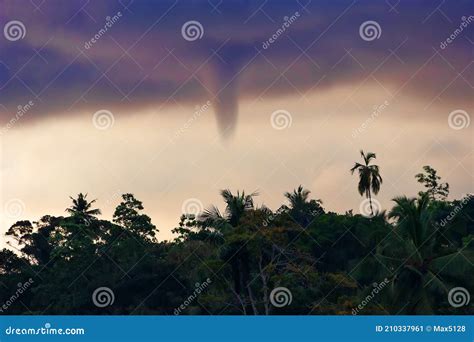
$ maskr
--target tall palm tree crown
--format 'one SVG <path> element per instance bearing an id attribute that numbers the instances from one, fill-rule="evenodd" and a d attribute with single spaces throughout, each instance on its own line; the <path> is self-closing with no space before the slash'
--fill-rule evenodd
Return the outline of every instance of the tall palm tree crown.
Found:
<path id="1" fill-rule="evenodd" d="M 305 189 L 304 189 L 301 184 L 297 189 L 293 190 L 293 192 L 285 192 L 284 196 L 288 199 L 292 208 L 297 208 L 302 206 L 302 204 L 306 203 L 308 199 L 310 192 L 309 190 Z"/>
<path id="2" fill-rule="evenodd" d="M 214 206 L 206 210 L 200 215 L 200 219 L 204 221 L 210 222 L 214 225 L 221 226 L 226 223 L 234 227 L 237 226 L 243 214 L 247 211 L 254 208 L 253 197 L 258 196 L 257 191 L 247 195 L 243 190 L 240 194 L 239 190 L 235 196 L 229 189 L 225 189 L 220 193 L 226 205 L 225 213 L 221 214 L 218 208 Z"/>
<path id="3" fill-rule="evenodd" d="M 87 194 L 79 193 L 76 199 L 72 197 L 70 197 L 73 203 L 72 206 L 66 209 L 66 212 L 70 213 L 73 216 L 81 216 L 86 218 L 90 218 L 96 215 L 100 215 L 101 213 L 100 209 L 91 209 L 92 205 L 96 202 L 96 200 L 88 201 L 87 198 Z"/>
<path id="4" fill-rule="evenodd" d="M 358 163 L 356 162 L 353 168 L 350 170 L 352 175 L 357 169 L 359 176 L 358 191 L 361 196 L 365 194 L 369 201 L 372 217 L 374 214 L 371 195 L 373 191 L 374 194 L 378 194 L 382 183 L 382 179 L 378 165 L 370 165 L 371 160 L 376 158 L 376 154 L 369 151 L 366 155 L 362 150 L 360 152 L 364 162 L 364 164 Z"/>
<path id="5" fill-rule="evenodd" d="M 311 199 L 310 201 L 309 196 L 311 191 L 304 189 L 301 184 L 298 188 L 293 190 L 293 192 L 285 192 L 284 196 L 286 197 L 289 203 L 289 208 L 285 206 L 282 207 L 292 218 L 304 228 L 308 227 L 308 224 L 312 222 L 316 216 L 324 212 L 324 210 L 321 205 L 322 201 L 318 199 L 317 200 Z"/>

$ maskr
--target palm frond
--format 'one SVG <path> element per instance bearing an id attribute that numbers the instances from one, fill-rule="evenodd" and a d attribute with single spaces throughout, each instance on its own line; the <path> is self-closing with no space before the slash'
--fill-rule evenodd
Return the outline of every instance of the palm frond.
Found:
<path id="1" fill-rule="evenodd" d="M 351 174 L 353 174 L 355 170 L 362 168 L 364 166 L 361 164 L 356 162 L 353 168 L 350 169 Z"/>
<path id="2" fill-rule="evenodd" d="M 369 152 L 365 155 L 366 165 L 368 165 L 372 159 L 376 159 L 376 154 L 372 152 Z"/>

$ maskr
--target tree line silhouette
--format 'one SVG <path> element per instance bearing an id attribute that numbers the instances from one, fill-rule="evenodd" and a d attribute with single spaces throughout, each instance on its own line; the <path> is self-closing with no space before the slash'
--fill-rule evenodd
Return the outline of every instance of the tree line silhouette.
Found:
<path id="1" fill-rule="evenodd" d="M 123 194 L 111 221 L 99 218 L 100 210 L 82 192 L 74 198 L 64 217 L 45 215 L 35 222 L 21 220 L 12 225 L 5 234 L 10 247 L 0 251 L 0 314 L 199 314 L 266 315 L 271 314 L 351 314 L 358 305 L 357 314 L 474 314 L 473 304 L 456 307 L 450 304 L 448 293 L 452 287 L 462 287 L 474 294 L 474 198 L 470 195 L 458 200 L 448 201 L 449 185 L 442 182 L 435 169 L 427 165 L 414 178 L 425 187 L 416 198 L 396 197 L 390 211 L 375 210 L 372 203 L 382 184 L 380 168 L 372 163 L 376 157 L 375 153 L 361 151 L 362 163 L 356 163 L 350 171 L 359 175 L 358 192 L 370 201 L 370 213 L 364 216 L 351 211 L 341 214 L 325 211 L 322 200 L 310 198 L 310 191 L 300 186 L 284 195 L 287 202 L 275 211 L 254 204 L 255 193 L 220 191 L 226 209 L 222 213 L 216 205 L 197 215 L 184 213 L 174 231 L 176 238 L 171 241 L 158 241 L 156 237 L 158 230 L 144 211 L 143 203 L 130 194 Z M 96 288 L 107 286 L 114 292 L 114 302 L 106 307 L 95 306 L 91 297 Z M 291 294 L 291 301 L 284 306 L 275 306 L 272 302 L 272 289 L 284 286 Z M 15 290 L 26 283 L 29 287 L 14 297 Z M 204 282 L 207 286 L 195 296 L 197 287 Z M 377 285 L 377 296 L 368 296 Z"/>

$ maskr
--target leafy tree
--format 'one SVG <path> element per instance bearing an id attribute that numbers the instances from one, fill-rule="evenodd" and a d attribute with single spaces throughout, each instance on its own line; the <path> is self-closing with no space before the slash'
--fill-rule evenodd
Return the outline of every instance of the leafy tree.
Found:
<path id="1" fill-rule="evenodd" d="M 113 221 L 128 230 L 142 237 L 154 241 L 157 230 L 155 225 L 151 224 L 151 218 L 145 214 L 140 213 L 144 208 L 141 201 L 137 200 L 132 194 L 125 194 L 121 196 L 123 200 L 117 207 L 113 215 Z"/>
<path id="2" fill-rule="evenodd" d="M 428 165 L 422 167 L 424 172 L 416 175 L 415 177 L 419 183 L 423 184 L 427 190 L 425 191 L 432 200 L 444 200 L 448 197 L 449 193 L 449 183 L 440 183 L 441 177 L 437 175 L 437 171 L 430 166 Z M 420 191 L 420 195 L 424 194 Z"/>
<path id="3" fill-rule="evenodd" d="M 98 213 L 84 197 L 73 202 L 71 215 L 64 217 L 46 215 L 37 221 L 17 221 L 6 233 L 11 248 L 0 250 L 0 304 L 8 301 L 20 283 L 24 283 L 30 278 L 35 280 L 18 300 L 0 314 L 141 314 L 168 315 L 185 305 L 179 314 L 240 314 L 249 315 L 286 314 L 349 314 L 371 294 L 374 286 L 387 278 L 387 285 L 358 313 L 367 314 L 473 314 L 474 308 L 471 304 L 456 309 L 449 304 L 447 292 L 454 286 L 466 288 L 472 294 L 474 290 L 474 201 L 471 195 L 457 201 L 432 200 L 427 193 L 416 199 L 401 197 L 395 199 L 395 205 L 388 215 L 382 212 L 370 218 L 359 215 L 324 212 L 320 201 L 309 199 L 309 191 L 300 186 L 293 191 L 285 194 L 288 204 L 280 206 L 275 212 L 264 206 L 256 207 L 253 201 L 254 193 L 222 191 L 225 207 L 223 215 L 215 207 L 203 216 L 183 215 L 175 232 L 178 236 L 174 241 L 156 241 L 156 228 L 148 216 L 143 213 L 143 204 L 131 194 L 124 194 L 114 213 L 113 221 L 98 219 Z M 96 308 L 91 299 L 94 290 L 105 285 L 115 293 L 115 303 L 105 308 Z M 293 300 L 284 307 L 276 307 L 271 300 L 272 290 L 278 287 L 288 288 Z M 212 282 L 204 289 L 197 286 L 208 280 Z"/>
<path id="4" fill-rule="evenodd" d="M 374 214 L 371 196 L 372 192 L 376 195 L 379 191 L 382 183 L 382 179 L 378 165 L 370 165 L 371 160 L 376 158 L 375 153 L 369 152 L 366 155 L 361 149 L 360 153 L 365 164 L 361 164 L 356 162 L 353 168 L 350 170 L 352 174 L 357 170 L 359 174 L 358 192 L 361 196 L 365 194 L 369 201 L 372 217 Z"/>
<path id="5" fill-rule="evenodd" d="M 51 258 L 51 254 L 53 247 L 51 243 L 50 238 L 62 218 L 58 218 L 47 215 L 41 218 L 38 222 L 23 221 L 19 221 L 12 225 L 6 233 L 5 235 L 14 239 L 13 243 L 9 242 L 10 246 L 19 247 L 19 251 L 23 257 L 25 257 L 35 264 L 48 264 Z"/>
<path id="6" fill-rule="evenodd" d="M 281 206 L 280 210 L 287 213 L 299 224 L 304 228 L 316 217 L 324 212 L 324 210 L 321 205 L 322 205 L 322 201 L 318 199 L 316 200 L 313 199 L 309 200 L 310 191 L 303 188 L 301 184 L 298 188 L 293 190 L 293 192 L 286 192 L 284 195 L 290 203 L 289 207 L 285 206 Z"/>
<path id="7" fill-rule="evenodd" d="M 21 271 L 23 266 L 26 261 L 22 260 L 19 256 L 12 251 L 4 248 L 4 249 L 0 250 L 0 274 L 6 274 L 17 273 Z"/>
<path id="8" fill-rule="evenodd" d="M 447 297 L 447 292 L 451 288 L 450 281 L 457 286 L 469 286 L 474 277 L 465 275 L 472 267 L 471 260 L 474 260 L 474 251 L 461 248 L 457 250 L 451 250 L 448 245 L 443 248 L 437 248 L 438 242 L 438 226 L 434 219 L 434 214 L 428 194 L 424 194 L 418 198 L 398 197 L 394 199 L 396 205 L 387 216 L 396 220 L 396 227 L 392 232 L 384 245 L 380 248 L 378 258 L 384 261 L 387 268 L 393 276 L 393 284 L 389 306 L 397 309 L 394 313 L 404 312 L 408 314 L 432 314 L 440 298 Z"/>

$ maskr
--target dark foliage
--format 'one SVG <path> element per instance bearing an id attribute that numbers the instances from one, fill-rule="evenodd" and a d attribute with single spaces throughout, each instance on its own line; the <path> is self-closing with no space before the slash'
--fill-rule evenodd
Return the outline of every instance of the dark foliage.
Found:
<path id="1" fill-rule="evenodd" d="M 305 314 L 474 314 L 473 304 L 454 309 L 448 302 L 448 291 L 454 287 L 463 287 L 474 294 L 474 198 L 470 196 L 456 201 L 438 200 L 434 193 L 422 193 L 419 198 L 396 197 L 394 207 L 387 213 L 381 212 L 370 218 L 350 212 L 343 215 L 325 211 L 321 201 L 309 198 L 310 192 L 301 186 L 284 195 L 289 202 L 274 212 L 265 207 L 255 208 L 253 199 L 257 194 L 221 192 L 226 207 L 222 214 L 215 206 L 198 215 L 182 215 L 174 241 L 156 241 L 157 230 L 143 210 L 143 204 L 130 194 L 125 194 L 115 211 L 112 222 L 99 219 L 100 211 L 80 193 L 64 217 L 43 216 L 38 222 L 18 221 L 5 234 L 14 251 L 5 248 L 0 253 L 0 293 L 1 313 L 10 314 Z M 94 305 L 92 295 L 98 287 L 109 287 L 114 293 L 114 303 L 103 308 Z M 283 287 L 291 292 L 291 303 L 280 308 L 272 303 L 272 289 Z M 374 188 L 364 175 L 363 194 Z M 17 289 L 31 280 L 31 284 L 19 294 Z M 368 178 L 379 176 L 377 171 Z M 379 290 L 373 295 L 375 286 Z"/>

